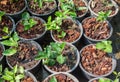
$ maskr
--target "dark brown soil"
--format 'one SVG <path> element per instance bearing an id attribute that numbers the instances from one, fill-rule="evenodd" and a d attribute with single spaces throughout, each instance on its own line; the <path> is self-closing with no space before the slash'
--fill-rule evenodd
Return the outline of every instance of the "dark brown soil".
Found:
<path id="1" fill-rule="evenodd" d="M 0 46 L 0 59 L 2 56 L 3 49 L 1 45 Z"/>
<path id="2" fill-rule="evenodd" d="M 85 35 L 90 38 L 92 39 L 99 40 L 105 39 L 109 37 L 110 33 L 110 28 L 107 22 L 103 21 L 105 22 L 101 22 L 97 21 L 95 17 L 91 17 L 93 18 L 88 18 L 82 23 L 84 30 Z"/>
<path id="3" fill-rule="evenodd" d="M 10 1 L 12 0 L 0 0 L 0 11 L 5 11 L 7 13 L 13 14 L 22 10 L 25 6 L 25 1 L 23 0 L 19 0 L 16 2 L 11 3 Z"/>
<path id="4" fill-rule="evenodd" d="M 2 20 L 0 23 L 0 38 L 2 38 L 4 36 L 9 35 L 7 33 L 3 31 L 4 26 L 5 27 L 8 27 L 9 34 L 13 27 L 13 24 L 11 20 L 9 20 L 11 19 L 6 16 L 4 16 L 3 15 Z"/>
<path id="5" fill-rule="evenodd" d="M 15 66 L 17 63 L 18 66 L 22 66 L 26 69 L 32 68 L 34 65 L 37 65 L 35 64 L 39 62 L 36 60 L 34 60 L 34 59 L 38 52 L 38 50 L 36 46 L 30 43 L 26 42 L 19 42 L 19 47 L 18 45 L 17 53 L 14 55 L 7 57 L 7 59 L 9 63 L 11 66 Z"/>
<path id="6" fill-rule="evenodd" d="M 111 10 L 112 11 L 110 15 L 111 15 L 115 14 L 115 10 L 116 10 L 114 6 L 113 5 L 111 6 L 107 5 L 110 4 L 112 4 L 111 0 L 92 0 L 91 5 L 90 6 L 92 10 L 96 13 L 101 12 L 99 11 L 104 11 L 105 12 Z M 107 4 L 104 3 L 109 3 Z"/>
<path id="7" fill-rule="evenodd" d="M 60 26 L 63 31 L 66 32 L 66 36 L 63 38 L 58 37 L 58 35 L 60 35 L 57 31 L 53 31 L 53 35 L 56 40 L 59 41 L 72 42 L 78 39 L 80 35 L 80 29 L 79 25 L 74 22 L 70 19 L 65 19 L 62 21 L 62 25 Z"/>
<path id="8" fill-rule="evenodd" d="M 81 15 L 85 14 L 87 9 L 81 10 L 77 10 L 77 8 L 82 7 L 86 7 L 86 4 L 81 0 L 73 0 L 76 10 L 77 17 L 81 16 Z"/>
<path id="9" fill-rule="evenodd" d="M 95 75 L 102 75 L 106 74 L 112 70 L 112 58 L 108 56 L 109 55 L 105 52 L 101 50 L 96 49 L 95 46 L 91 45 L 90 45 L 85 48 L 83 50 L 81 54 L 82 59 L 81 57 L 81 63 L 83 67 L 86 71 Z"/>
<path id="10" fill-rule="evenodd" d="M 73 68 L 77 61 L 77 59 L 76 52 L 75 52 L 73 47 L 69 46 L 65 46 L 65 48 L 62 53 L 66 58 L 66 62 L 65 63 L 61 65 L 57 63 L 53 66 L 49 66 L 50 69 L 57 72 L 62 72 L 60 71 L 65 72 Z"/>
<path id="11" fill-rule="evenodd" d="M 56 4 L 55 1 L 51 2 L 43 2 L 43 7 L 41 9 L 38 4 L 39 3 L 34 2 L 34 0 L 28 0 L 28 4 L 30 5 L 28 5 L 30 10 L 35 13 L 38 14 L 45 14 L 49 13 L 56 8 Z"/>
<path id="12" fill-rule="evenodd" d="M 23 26 L 22 21 L 19 22 L 16 28 L 16 30 L 19 36 L 26 39 L 30 39 L 38 37 L 45 31 L 45 27 L 43 23 L 40 19 L 36 18 L 35 19 L 34 17 L 35 21 L 37 21 L 37 24 L 33 26 L 33 27 L 26 31 L 24 29 L 24 24 Z"/>
<path id="13" fill-rule="evenodd" d="M 74 82 L 73 79 L 72 79 L 69 77 L 63 74 L 59 74 L 55 75 L 55 76 L 57 80 L 57 82 Z M 42 82 L 49 82 L 49 81 L 52 77 L 51 77 L 46 80 Z"/>
<path id="14" fill-rule="evenodd" d="M 26 77 L 20 82 L 34 82 L 34 80 L 30 77 Z"/>

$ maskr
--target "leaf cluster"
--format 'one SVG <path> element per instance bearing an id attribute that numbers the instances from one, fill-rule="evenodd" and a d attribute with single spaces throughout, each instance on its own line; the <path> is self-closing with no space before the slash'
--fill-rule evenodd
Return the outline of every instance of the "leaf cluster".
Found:
<path id="1" fill-rule="evenodd" d="M 55 14 L 56 17 L 53 21 L 51 16 L 48 17 L 48 20 L 46 24 L 45 25 L 47 28 L 47 30 L 55 30 L 59 33 L 58 37 L 63 38 L 64 38 L 66 34 L 61 28 L 62 23 L 63 19 L 67 18 L 66 13 L 67 15 L 68 11 L 63 12 L 57 11 Z"/>
<path id="2" fill-rule="evenodd" d="M 12 70 L 8 70 L 8 68 L 5 69 L 2 75 L 1 79 L 6 81 L 13 82 L 21 82 L 19 81 L 25 77 L 24 72 L 24 68 L 21 66 L 18 67 L 17 65 L 15 66 L 14 66 Z M 4 81 L 3 80 L 3 82 L 4 82 Z"/>
<path id="3" fill-rule="evenodd" d="M 36 1 L 41 9 L 43 7 L 43 3 L 46 2 L 53 2 L 55 0 L 34 0 L 35 3 Z"/>
<path id="4" fill-rule="evenodd" d="M 24 26 L 24 30 L 26 31 L 33 27 L 33 26 L 37 24 L 37 20 L 36 22 L 33 18 L 31 18 L 29 13 L 28 12 L 24 12 L 22 15 L 22 19 L 23 19 L 22 23 Z"/>
<path id="5" fill-rule="evenodd" d="M 103 41 L 96 43 L 96 48 L 104 51 L 108 53 L 112 53 L 112 44 L 111 46 L 112 42 L 113 41 Z"/>
<path id="6" fill-rule="evenodd" d="M 107 20 L 108 16 L 110 16 L 110 15 L 112 11 L 109 11 L 105 12 L 102 11 L 98 12 L 97 22 L 98 21 L 103 22 Z"/>
<path id="7" fill-rule="evenodd" d="M 16 32 L 13 34 L 14 35 L 8 38 L 10 39 L 2 41 L 1 44 L 6 45 L 4 46 L 9 46 L 10 48 L 5 50 L 3 53 L 3 55 L 8 56 L 10 56 L 16 53 L 17 52 L 18 42 L 19 38 Z"/>
<path id="8" fill-rule="evenodd" d="M 38 56 L 34 59 L 39 60 L 43 59 L 43 64 L 45 64 L 49 66 L 52 66 L 56 64 L 56 63 L 63 64 L 64 63 L 66 59 L 62 54 L 62 52 L 65 46 L 65 43 L 52 43 L 54 42 L 50 43 L 51 44 L 45 47 L 47 48 L 44 48 L 44 51 L 40 51 Z"/>

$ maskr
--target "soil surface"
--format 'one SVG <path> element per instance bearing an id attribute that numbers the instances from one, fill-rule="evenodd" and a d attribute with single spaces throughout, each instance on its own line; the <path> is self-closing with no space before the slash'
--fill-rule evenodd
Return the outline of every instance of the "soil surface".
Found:
<path id="1" fill-rule="evenodd" d="M 0 23 L 0 38 L 2 38 L 4 36 L 9 35 L 7 33 L 3 31 L 3 30 L 4 27 L 8 27 L 8 31 L 10 34 L 11 29 L 12 31 L 13 25 L 13 24 L 11 20 L 9 20 L 11 19 L 6 16 L 4 16 L 3 15 L 2 20 Z"/>
<path id="2" fill-rule="evenodd" d="M 20 82 L 34 82 L 34 80 L 30 77 L 26 77 Z"/>
<path id="3" fill-rule="evenodd" d="M 87 12 L 87 8 L 85 2 L 84 2 L 81 0 L 73 0 L 76 10 L 77 17 L 78 17 L 86 13 Z M 76 9 L 80 7 L 86 7 L 86 9 L 80 10 Z"/>
<path id="4" fill-rule="evenodd" d="M 55 75 L 55 76 L 57 80 L 57 82 L 74 82 L 73 79 L 72 79 L 69 77 L 63 74 L 59 74 Z M 52 77 L 51 77 L 46 80 L 41 82 L 49 82 L 49 81 Z"/>
<path id="5" fill-rule="evenodd" d="M 37 23 L 37 24 L 33 26 L 33 27 L 28 30 L 24 30 L 24 25 L 23 25 L 21 20 L 17 25 L 16 30 L 19 36 L 26 39 L 30 39 L 38 37 L 42 34 L 44 33 L 45 29 L 45 27 L 43 23 L 40 19 L 36 18 L 33 19 L 38 22 Z"/>
<path id="6" fill-rule="evenodd" d="M 110 28 L 107 22 L 106 21 L 102 22 L 96 21 L 98 20 L 94 17 L 90 18 L 84 19 L 86 20 L 82 23 L 83 29 L 84 27 L 84 32 L 86 36 L 92 39 L 99 40 L 105 39 L 109 37 L 110 35 Z"/>
<path id="7" fill-rule="evenodd" d="M 96 49 L 94 45 L 90 45 L 86 47 L 85 47 L 82 52 L 81 55 L 81 63 L 83 67 L 86 71 L 95 75 L 102 75 L 106 74 L 112 70 L 112 58 L 105 52 L 101 50 Z"/>
<path id="8" fill-rule="evenodd" d="M 18 45 L 17 53 L 14 55 L 7 57 L 7 59 L 9 63 L 11 66 L 15 66 L 17 63 L 18 66 L 22 66 L 26 69 L 32 68 L 32 67 L 36 65 L 36 63 L 39 63 L 37 62 L 39 61 L 35 60 L 34 59 L 38 52 L 38 50 L 37 46 L 34 45 L 30 43 L 26 42 L 19 42 L 19 47 Z"/>
<path id="9" fill-rule="evenodd" d="M 6 13 L 13 14 L 22 10 L 25 6 L 25 1 L 23 0 L 17 0 L 19 1 L 11 0 L 0 0 L 0 11 L 5 11 Z M 12 1 L 13 1 L 13 2 L 12 3 Z"/>
<path id="10" fill-rule="evenodd" d="M 75 65 L 77 61 L 77 58 L 76 53 L 73 47 L 72 47 L 68 45 L 67 44 L 62 52 L 63 56 L 66 57 L 66 60 L 64 64 L 62 64 L 62 65 L 57 63 L 53 66 L 49 66 L 50 69 L 57 72 L 62 72 L 60 71 L 65 72 L 73 68 Z"/>
<path id="11" fill-rule="evenodd" d="M 41 9 L 36 1 L 35 3 L 34 0 L 26 0 L 28 1 L 28 5 L 30 10 L 31 11 L 37 14 L 45 14 L 49 13 L 56 8 L 56 5 L 55 0 L 52 2 L 43 2 L 43 5 Z"/>
<path id="12" fill-rule="evenodd" d="M 53 37 L 58 41 L 68 42 L 72 42 L 78 39 L 80 35 L 80 31 L 81 33 L 79 25 L 71 20 L 72 19 L 65 19 L 62 21 L 62 25 L 60 26 L 62 30 L 66 33 L 66 36 L 63 38 L 58 37 L 58 35 L 60 35 L 57 31 L 53 31 Z"/>
<path id="13" fill-rule="evenodd" d="M 96 13 L 100 12 L 101 11 L 105 12 L 108 11 L 112 11 L 110 15 L 111 15 L 115 14 L 115 10 L 116 10 L 114 5 L 112 4 L 111 0 L 92 0 L 91 4 L 90 5 L 91 9 Z"/>

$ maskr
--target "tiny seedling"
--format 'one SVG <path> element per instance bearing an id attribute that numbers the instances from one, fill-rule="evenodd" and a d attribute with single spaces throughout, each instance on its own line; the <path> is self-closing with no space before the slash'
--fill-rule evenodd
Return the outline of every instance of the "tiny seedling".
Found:
<path id="1" fill-rule="evenodd" d="M 2 30 L 3 32 L 7 34 L 6 36 L 2 36 L 3 39 L 5 39 L 9 37 L 8 34 L 10 34 L 9 29 L 8 28 L 10 27 L 4 26 Z"/>
<path id="2" fill-rule="evenodd" d="M 19 38 L 16 32 L 15 32 L 12 37 L 9 38 L 9 40 L 5 40 L 0 43 L 6 46 L 10 46 L 10 48 L 5 50 L 3 53 L 3 55 L 8 56 L 14 55 L 17 51 L 18 43 Z"/>
<path id="3" fill-rule="evenodd" d="M 0 23 L 2 20 L 2 18 L 5 14 L 5 12 L 0 11 Z"/>
<path id="4" fill-rule="evenodd" d="M 39 60 L 43 59 L 43 64 L 45 64 L 49 66 L 52 66 L 56 64 L 56 63 L 63 64 L 64 63 L 66 59 L 62 54 L 62 52 L 65 46 L 65 43 L 50 43 L 50 45 L 48 45 L 45 49 L 44 47 L 44 51 L 40 51 L 38 56 L 34 59 Z"/>
<path id="5" fill-rule="evenodd" d="M 24 78 L 25 77 L 24 72 L 24 68 L 20 66 L 18 68 L 17 64 L 16 66 L 14 66 L 12 70 L 9 71 L 8 68 L 5 69 L 3 75 L 2 73 L 2 77 L 1 78 L 6 81 L 13 82 L 22 82 L 20 80 Z"/>
<path id="6" fill-rule="evenodd" d="M 111 46 L 112 42 L 113 41 L 103 41 L 96 43 L 96 48 L 104 51 L 108 53 L 112 53 L 112 44 Z"/>
<path id="7" fill-rule="evenodd" d="M 67 18 L 66 14 L 67 14 L 68 11 L 62 12 L 57 11 L 56 14 L 55 12 L 56 17 L 52 22 L 52 17 L 50 16 L 49 15 L 47 24 L 44 25 L 47 27 L 47 30 L 56 30 L 58 33 L 58 37 L 63 38 L 64 38 L 66 34 L 61 28 L 61 26 L 63 19 Z"/>
<path id="8" fill-rule="evenodd" d="M 43 3 L 46 2 L 53 2 L 55 0 L 34 0 L 35 3 L 36 1 L 41 9 L 43 7 Z"/>
<path id="9" fill-rule="evenodd" d="M 100 11 L 102 12 L 98 12 L 97 22 L 98 21 L 103 22 L 107 20 L 108 16 L 110 16 L 110 15 L 112 11 L 108 11 L 106 12 Z"/>
<path id="10" fill-rule="evenodd" d="M 24 26 L 24 30 L 26 31 L 33 27 L 33 26 L 37 24 L 37 20 L 36 22 L 33 18 L 31 18 L 29 13 L 28 12 L 24 12 L 22 15 L 22 20 L 23 18 L 22 23 Z"/>

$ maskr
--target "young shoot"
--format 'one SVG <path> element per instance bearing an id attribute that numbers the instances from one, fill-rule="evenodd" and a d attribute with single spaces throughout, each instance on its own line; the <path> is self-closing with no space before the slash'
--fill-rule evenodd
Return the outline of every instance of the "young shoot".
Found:
<path id="1" fill-rule="evenodd" d="M 9 37 L 8 34 L 10 34 L 9 29 L 8 28 L 10 27 L 4 26 L 2 30 L 3 32 L 7 34 L 6 36 L 2 36 L 3 39 L 5 39 Z"/>
<path id="2" fill-rule="evenodd" d="M 34 2 L 38 3 L 39 7 L 42 8 L 43 7 L 43 3 L 46 2 L 53 2 L 55 0 L 34 0 Z"/>
<path id="3" fill-rule="evenodd" d="M 3 50 L 3 55 L 8 56 L 14 55 L 17 51 L 18 43 L 19 38 L 16 32 L 15 32 L 12 37 L 11 37 L 7 40 L 2 41 L 1 44 L 6 45 L 4 46 L 9 46 L 10 48 L 5 50 L 4 52 Z"/>
<path id="4" fill-rule="evenodd" d="M 112 82 L 112 80 L 105 78 L 100 78 L 98 82 Z"/>
<path id="5" fill-rule="evenodd" d="M 61 28 L 61 26 L 63 19 L 67 18 L 66 14 L 70 11 L 60 12 L 58 11 L 55 13 L 56 17 L 53 21 L 50 15 L 48 18 L 48 20 L 47 24 L 44 25 L 47 27 L 47 30 L 55 30 L 59 33 L 58 37 L 63 38 L 67 35 L 66 34 Z"/>
<path id="6" fill-rule="evenodd" d="M 5 14 L 5 12 L 0 11 L 0 23 L 2 20 L 2 18 Z"/>
<path id="7" fill-rule="evenodd" d="M 14 66 L 12 70 L 8 70 L 8 68 L 5 69 L 3 75 L 2 73 L 2 77 L 1 77 L 4 81 L 2 82 L 6 81 L 11 82 L 22 82 L 20 80 L 24 78 L 25 77 L 24 72 L 24 68 L 20 66 L 18 68 L 17 64 L 16 66 Z"/>
<path id="8" fill-rule="evenodd" d="M 56 77 L 54 76 L 53 75 L 49 82 L 58 82 Z"/>
<path id="9" fill-rule="evenodd" d="M 113 41 L 103 41 L 96 43 L 96 48 L 104 51 L 108 53 L 112 53 L 112 44 L 111 46 L 112 42 Z"/>
<path id="10" fill-rule="evenodd" d="M 108 16 L 110 16 L 110 15 L 112 11 L 108 11 L 106 12 L 100 11 L 102 12 L 98 12 L 97 22 L 98 21 L 103 22 L 107 20 Z"/>
<path id="11" fill-rule="evenodd" d="M 115 76 L 115 78 L 113 82 L 120 82 L 119 80 L 120 76 L 120 72 L 117 73 L 115 70 L 113 73 Z"/>
<path id="12" fill-rule="evenodd" d="M 65 47 L 65 43 L 52 43 L 54 42 L 50 43 L 50 45 L 48 45 L 45 49 L 44 47 L 44 51 L 40 51 L 38 56 L 34 59 L 39 60 L 43 59 L 43 64 L 45 64 L 49 66 L 52 66 L 56 64 L 56 63 L 63 64 L 65 61 L 66 59 L 67 58 L 62 55 L 62 52 Z"/>
<path id="13" fill-rule="evenodd" d="M 22 23 L 24 26 L 24 30 L 26 31 L 33 27 L 33 26 L 37 24 L 37 20 L 36 22 L 33 18 L 31 18 L 29 13 L 28 12 L 24 12 L 22 15 L 22 20 L 23 18 Z"/>

